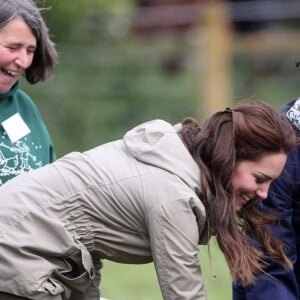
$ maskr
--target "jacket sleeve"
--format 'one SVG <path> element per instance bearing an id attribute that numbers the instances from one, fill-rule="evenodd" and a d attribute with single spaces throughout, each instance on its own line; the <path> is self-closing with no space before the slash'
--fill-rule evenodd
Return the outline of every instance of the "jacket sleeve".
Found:
<path id="1" fill-rule="evenodd" d="M 155 267 L 164 300 L 177 300 L 181 299 L 198 300 L 202 300 L 206 299 L 206 294 L 201 274 L 200 264 L 197 257 L 198 251 L 199 231 L 196 218 L 187 200 L 178 199 L 169 203 L 158 206 L 153 210 L 149 216 L 149 231 L 152 254 Z"/>
<path id="2" fill-rule="evenodd" d="M 268 199 L 261 203 L 263 209 L 271 210 L 279 216 L 279 222 L 270 226 L 271 232 L 286 245 L 285 250 L 287 255 L 293 264 L 296 264 L 297 256 L 296 238 L 293 221 L 295 201 L 298 196 L 296 195 L 297 187 L 297 180 L 299 183 L 300 179 L 296 166 L 300 163 L 297 160 L 298 153 L 294 152 L 289 155 L 285 168 L 280 177 L 273 182 L 269 192 Z M 258 276 L 254 285 L 243 287 L 237 283 L 233 283 L 233 300 L 263 300 L 267 299 L 278 300 L 286 299 L 293 300 L 299 300 L 299 295 L 298 286 L 294 270 L 286 269 L 266 255 L 264 259 L 268 264 L 265 274 Z M 258 242 L 253 242 L 259 247 Z"/>

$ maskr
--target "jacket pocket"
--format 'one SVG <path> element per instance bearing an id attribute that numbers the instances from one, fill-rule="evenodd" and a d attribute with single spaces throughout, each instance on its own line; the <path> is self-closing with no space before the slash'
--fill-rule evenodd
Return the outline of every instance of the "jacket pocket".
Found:
<path id="1" fill-rule="evenodd" d="M 60 259 L 59 267 L 55 269 L 48 280 L 43 284 L 43 288 L 52 295 L 62 294 L 63 299 L 68 299 L 70 295 L 72 290 L 78 290 L 82 292 L 88 288 L 95 276 L 95 271 L 91 255 L 86 248 L 82 245 L 77 245 L 79 249 L 76 253 L 66 257 Z"/>

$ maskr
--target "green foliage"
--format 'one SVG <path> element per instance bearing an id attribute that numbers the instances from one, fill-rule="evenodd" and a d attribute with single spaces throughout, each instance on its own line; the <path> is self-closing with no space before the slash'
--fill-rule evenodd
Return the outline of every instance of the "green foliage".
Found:
<path id="1" fill-rule="evenodd" d="M 143 40 L 137 40 L 133 37 L 117 38 L 110 36 L 103 27 L 96 31 L 86 29 L 84 34 L 74 35 L 72 42 L 57 45 L 60 57 L 60 62 L 52 79 L 44 83 L 33 86 L 29 86 L 25 81 L 21 86 L 28 92 L 40 107 L 56 146 L 58 156 L 74 150 L 84 150 L 88 148 L 113 139 L 121 138 L 127 129 L 150 119 L 161 118 L 174 122 L 180 122 L 185 116 L 190 115 L 196 116 L 195 104 L 197 100 L 195 77 L 183 60 L 178 70 L 170 70 L 164 64 L 167 58 L 173 55 L 172 42 L 168 42 L 167 45 L 157 44 Z M 181 54 L 177 51 L 179 60 L 183 59 Z"/>
<path id="2" fill-rule="evenodd" d="M 86 1 L 78 0 L 67 1 L 57 0 L 35 0 L 38 7 L 42 9 L 42 13 L 51 32 L 51 36 L 55 38 L 56 42 L 68 40 L 76 24 L 87 15 L 90 14 L 95 16 L 100 15 L 110 15 L 110 17 L 128 14 L 132 8 L 133 2 L 129 0 L 116 0 L 112 1 L 108 0 L 90 0 Z"/>

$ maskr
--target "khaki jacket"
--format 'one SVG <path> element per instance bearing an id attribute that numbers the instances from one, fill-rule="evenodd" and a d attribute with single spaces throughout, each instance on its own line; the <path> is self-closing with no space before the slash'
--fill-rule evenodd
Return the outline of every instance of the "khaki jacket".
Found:
<path id="1" fill-rule="evenodd" d="M 85 290 L 95 275 L 93 263 L 100 258 L 125 263 L 140 264 L 154 262 L 163 298 L 167 300 L 199 300 L 206 299 L 199 262 L 197 258 L 198 245 L 204 235 L 205 208 L 195 192 L 200 191 L 200 171 L 196 164 L 176 132 L 177 128 L 162 120 L 154 120 L 141 125 L 127 132 L 123 139 L 105 144 L 83 153 L 73 152 L 44 167 L 16 177 L 0 188 L 0 291 L 40 300 L 55 300 L 68 299 L 71 288 Z"/>

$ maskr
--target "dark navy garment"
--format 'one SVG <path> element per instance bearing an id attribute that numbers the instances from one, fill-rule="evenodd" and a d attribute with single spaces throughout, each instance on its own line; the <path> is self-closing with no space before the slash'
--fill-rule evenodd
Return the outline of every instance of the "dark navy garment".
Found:
<path id="1" fill-rule="evenodd" d="M 255 284 L 244 288 L 237 283 L 233 283 L 233 300 L 299 300 L 300 276 L 300 145 L 288 155 L 285 167 L 281 175 L 273 182 L 269 191 L 268 199 L 261 202 L 261 208 L 275 213 L 279 218 L 279 222 L 270 226 L 269 228 L 275 236 L 285 243 L 285 250 L 287 255 L 290 259 L 294 266 L 294 270 L 286 269 L 273 260 L 269 257 L 264 258 L 270 265 L 265 269 L 266 273 L 257 277 Z M 283 108 L 283 113 L 292 105 L 294 101 L 292 101 Z"/>

